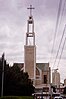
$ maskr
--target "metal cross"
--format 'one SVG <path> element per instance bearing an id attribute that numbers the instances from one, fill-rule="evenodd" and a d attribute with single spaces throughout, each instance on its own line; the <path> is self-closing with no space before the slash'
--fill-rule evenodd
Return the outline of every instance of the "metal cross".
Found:
<path id="1" fill-rule="evenodd" d="M 32 6 L 31 4 L 29 8 L 26 9 L 30 9 L 30 16 L 32 16 L 32 9 L 36 9 L 32 7 Z"/>

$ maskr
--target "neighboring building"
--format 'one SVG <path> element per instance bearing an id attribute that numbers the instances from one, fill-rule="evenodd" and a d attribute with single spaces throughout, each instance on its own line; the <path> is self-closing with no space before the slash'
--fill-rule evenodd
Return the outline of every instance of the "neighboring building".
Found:
<path id="1" fill-rule="evenodd" d="M 64 83 L 60 83 L 60 88 L 57 88 L 57 91 L 61 93 L 63 93 L 65 85 L 64 87 Z"/>
<path id="2" fill-rule="evenodd" d="M 54 70 L 53 74 L 52 72 L 52 84 L 58 88 L 60 87 L 60 75 L 58 71 L 57 70 Z"/>

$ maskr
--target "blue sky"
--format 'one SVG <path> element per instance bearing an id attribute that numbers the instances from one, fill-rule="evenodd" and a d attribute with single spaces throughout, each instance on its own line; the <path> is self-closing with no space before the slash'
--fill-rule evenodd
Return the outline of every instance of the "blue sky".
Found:
<path id="1" fill-rule="evenodd" d="M 0 0 L 0 57 L 4 51 L 5 55 L 6 60 L 7 58 L 7 62 L 11 64 L 15 62 L 24 62 L 24 48 L 26 35 L 27 29 L 27 22 L 29 14 L 29 10 L 26 9 L 31 5 L 33 5 L 35 8 L 32 14 L 33 14 L 35 28 L 34 31 L 35 29 L 36 45 L 36 56 L 37 62 L 50 62 L 50 66 L 51 67 L 53 67 L 54 59 L 55 59 L 58 48 L 63 31 L 64 27 L 66 23 L 66 2 L 63 13 L 62 15 L 62 11 L 65 0 L 62 0 L 62 4 L 61 9 L 59 20 L 58 29 L 56 35 L 56 37 L 54 47 L 53 54 L 51 55 L 51 53 L 53 42 L 55 30 L 56 23 L 58 10 L 60 0 Z M 61 75 L 61 81 L 66 78 L 66 47 L 66 43 L 64 47 L 64 48 L 60 62 L 59 67 L 59 71 Z M 59 53 L 59 57 L 61 52 L 64 41 L 66 35 L 64 35 L 61 47 Z M 55 64 L 54 68 L 56 68 L 58 63 L 58 58 Z M 51 61 L 50 61 L 50 57 L 51 57 Z M 65 32 L 66 34 L 66 31 Z"/>

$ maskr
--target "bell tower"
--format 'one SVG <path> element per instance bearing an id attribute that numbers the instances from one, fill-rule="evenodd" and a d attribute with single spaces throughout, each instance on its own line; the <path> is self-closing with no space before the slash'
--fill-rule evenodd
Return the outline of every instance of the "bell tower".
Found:
<path id="1" fill-rule="evenodd" d="M 35 79 L 36 65 L 36 50 L 35 39 L 34 26 L 34 22 L 32 14 L 32 9 L 34 9 L 31 4 L 29 8 L 26 9 L 30 9 L 30 13 L 29 17 L 27 21 L 27 28 L 26 39 L 26 43 L 24 47 L 24 71 L 27 72 L 28 72 L 29 78 L 33 81 L 33 85 L 35 85 Z"/>

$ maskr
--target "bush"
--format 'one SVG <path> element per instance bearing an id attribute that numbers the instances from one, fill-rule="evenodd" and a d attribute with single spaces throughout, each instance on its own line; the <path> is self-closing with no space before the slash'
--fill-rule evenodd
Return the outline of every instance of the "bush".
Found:
<path id="1" fill-rule="evenodd" d="M 21 99 L 19 97 L 11 96 L 3 96 L 5 97 L 1 97 L 0 99 Z"/>
<path id="2" fill-rule="evenodd" d="M 33 97 L 27 96 L 17 97 L 19 96 L 3 96 L 5 97 L 0 97 L 0 99 L 33 99 Z"/>

